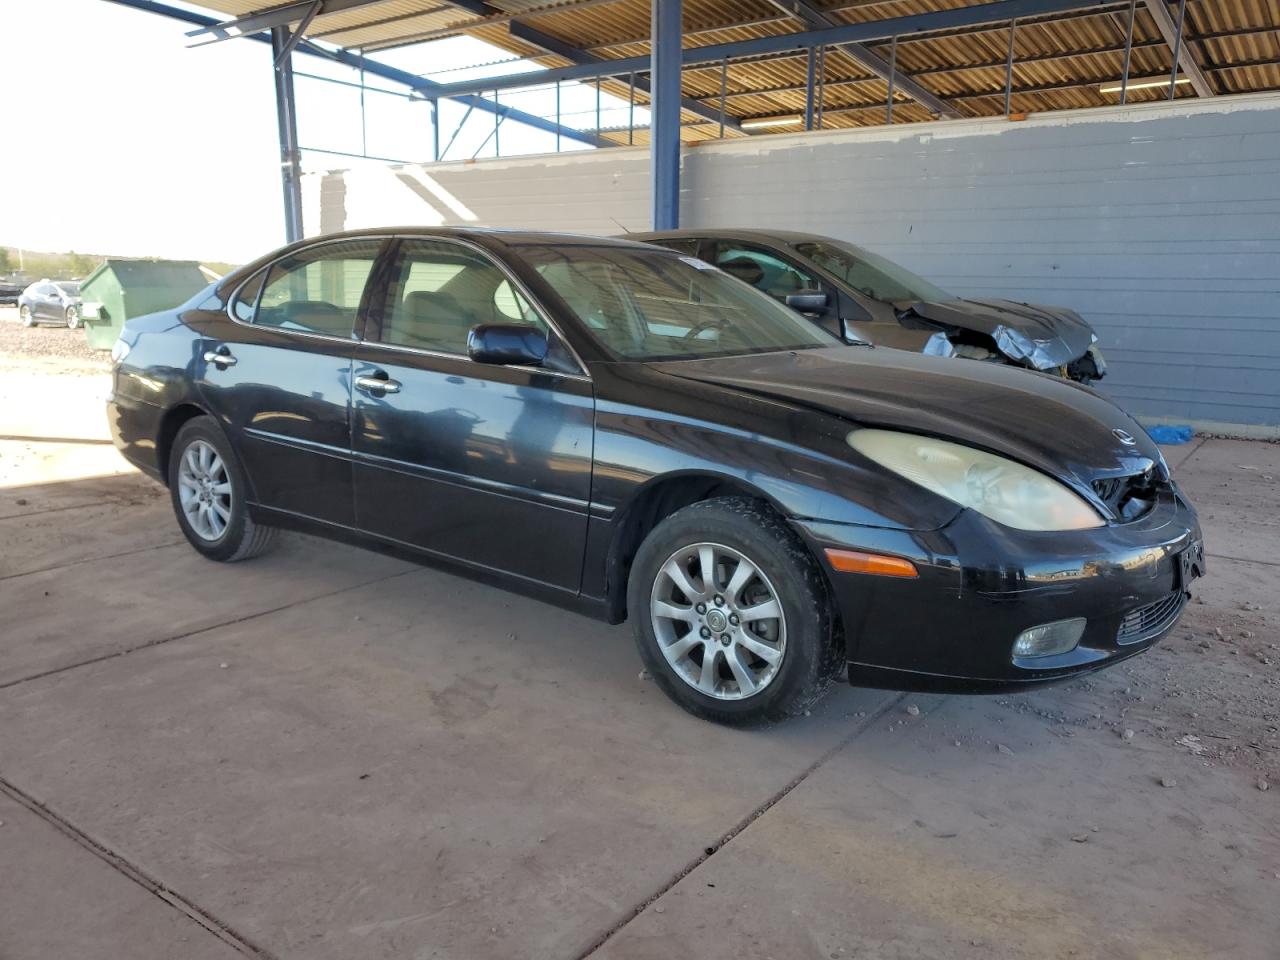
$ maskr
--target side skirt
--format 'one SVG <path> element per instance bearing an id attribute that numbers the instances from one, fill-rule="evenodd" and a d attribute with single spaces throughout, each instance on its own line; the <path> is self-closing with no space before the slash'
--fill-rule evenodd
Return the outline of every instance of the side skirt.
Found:
<path id="1" fill-rule="evenodd" d="M 249 503 L 250 516 L 257 522 L 348 544 L 449 573 L 547 603 L 594 619 L 610 622 L 608 602 L 604 598 L 588 596 L 448 556 L 439 554 L 398 541 L 345 526 L 254 503 Z"/>

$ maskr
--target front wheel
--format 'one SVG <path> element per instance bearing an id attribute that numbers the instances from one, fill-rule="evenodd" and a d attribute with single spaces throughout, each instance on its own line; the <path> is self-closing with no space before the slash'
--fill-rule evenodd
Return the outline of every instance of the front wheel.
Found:
<path id="1" fill-rule="evenodd" d="M 660 686 L 676 703 L 697 716 L 724 723 L 748 723 L 782 719 L 802 712 L 823 695 L 837 667 L 827 593 L 814 560 L 792 530 L 766 503 L 742 498 L 720 498 L 691 505 L 666 518 L 649 534 L 637 553 L 629 579 L 628 608 L 641 658 Z"/>
<path id="2" fill-rule="evenodd" d="M 65 322 L 67 327 L 73 330 L 79 328 L 80 324 L 80 317 L 78 311 L 75 307 L 68 307 L 65 312 Z"/>
<path id="3" fill-rule="evenodd" d="M 35 317 L 29 305 L 22 305 L 19 311 L 20 321 L 23 327 L 33 327 L 35 324 Z"/>
<path id="4" fill-rule="evenodd" d="M 246 499 L 247 486 L 244 474 L 227 440 L 211 417 L 201 415 L 184 424 L 175 438 L 169 459 L 168 474 L 171 497 L 177 519 L 186 538 L 197 551 L 214 561 L 233 562 L 254 557 L 268 549 L 274 539 L 275 529 L 255 522 L 248 514 Z"/>

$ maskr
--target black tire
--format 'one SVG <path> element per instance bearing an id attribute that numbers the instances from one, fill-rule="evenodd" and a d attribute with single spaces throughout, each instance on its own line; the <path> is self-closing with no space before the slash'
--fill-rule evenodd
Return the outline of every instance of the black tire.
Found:
<path id="1" fill-rule="evenodd" d="M 21 324 L 25 327 L 32 327 L 36 325 L 36 320 L 33 312 L 27 304 L 20 307 L 19 314 Z"/>
<path id="2" fill-rule="evenodd" d="M 255 557 L 266 551 L 273 543 L 277 529 L 255 522 L 248 514 L 245 495 L 248 489 L 244 472 L 224 435 L 210 416 L 198 416 L 184 424 L 175 437 L 169 457 L 168 476 L 171 499 L 179 526 L 193 547 L 207 558 L 223 562 L 235 562 Z M 225 472 L 231 488 L 229 496 L 230 514 L 220 535 L 212 539 L 196 531 L 184 510 L 180 488 L 180 475 L 184 457 L 199 442 L 212 447 L 225 466 Z"/>
<path id="3" fill-rule="evenodd" d="M 74 330 L 79 328 L 80 324 L 80 317 L 77 308 L 73 307 L 66 308 L 64 317 L 67 328 Z"/>
<path id="4" fill-rule="evenodd" d="M 635 556 L 628 584 L 628 608 L 639 653 L 649 673 L 672 700 L 697 717 L 728 724 L 749 724 L 779 720 L 805 712 L 824 695 L 839 664 L 833 635 L 828 593 L 814 559 L 801 540 L 766 502 L 745 498 L 725 497 L 692 504 L 667 517 L 650 532 Z M 685 547 L 708 542 L 727 547 L 749 560 L 766 578 L 785 615 L 785 646 L 771 679 L 755 693 L 728 700 L 702 692 L 677 672 L 661 649 L 651 605 L 663 566 Z M 727 661 L 720 669 L 728 683 L 730 670 Z"/>

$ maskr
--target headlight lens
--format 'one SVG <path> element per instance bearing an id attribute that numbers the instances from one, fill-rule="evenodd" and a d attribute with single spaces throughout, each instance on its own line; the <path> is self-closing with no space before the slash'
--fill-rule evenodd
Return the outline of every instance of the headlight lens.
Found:
<path id="1" fill-rule="evenodd" d="M 1050 531 L 1096 528 L 1105 524 L 1101 516 L 1082 498 L 1051 477 L 1013 461 L 971 447 L 917 435 L 872 429 L 852 431 L 846 440 L 853 449 L 916 484 L 1005 525 L 1021 530 Z"/>

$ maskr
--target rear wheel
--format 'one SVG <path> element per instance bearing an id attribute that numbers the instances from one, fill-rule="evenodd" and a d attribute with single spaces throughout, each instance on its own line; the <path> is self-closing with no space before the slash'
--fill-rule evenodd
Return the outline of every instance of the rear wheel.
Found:
<path id="1" fill-rule="evenodd" d="M 273 542 L 276 529 L 254 522 L 247 513 L 245 476 L 225 437 L 210 416 L 199 416 L 185 423 L 175 438 L 169 459 L 169 487 L 176 516 L 185 536 L 195 549 L 210 559 L 232 562 L 251 558 L 265 551 Z"/>
<path id="2" fill-rule="evenodd" d="M 827 595 L 818 569 L 804 545 L 768 505 L 744 498 L 720 498 L 688 506 L 664 520 L 650 534 L 637 552 L 629 583 L 628 606 L 639 651 L 650 673 L 673 700 L 693 714 L 722 723 L 746 723 L 781 719 L 804 711 L 824 694 L 836 667 Z"/>
<path id="3" fill-rule="evenodd" d="M 65 320 L 66 326 L 70 329 L 77 329 L 80 325 L 80 317 L 77 308 L 73 307 L 68 307 L 65 312 Z"/>
<path id="4" fill-rule="evenodd" d="M 31 327 L 35 325 L 35 317 L 29 305 L 21 305 L 19 313 L 21 324 L 25 327 Z"/>

